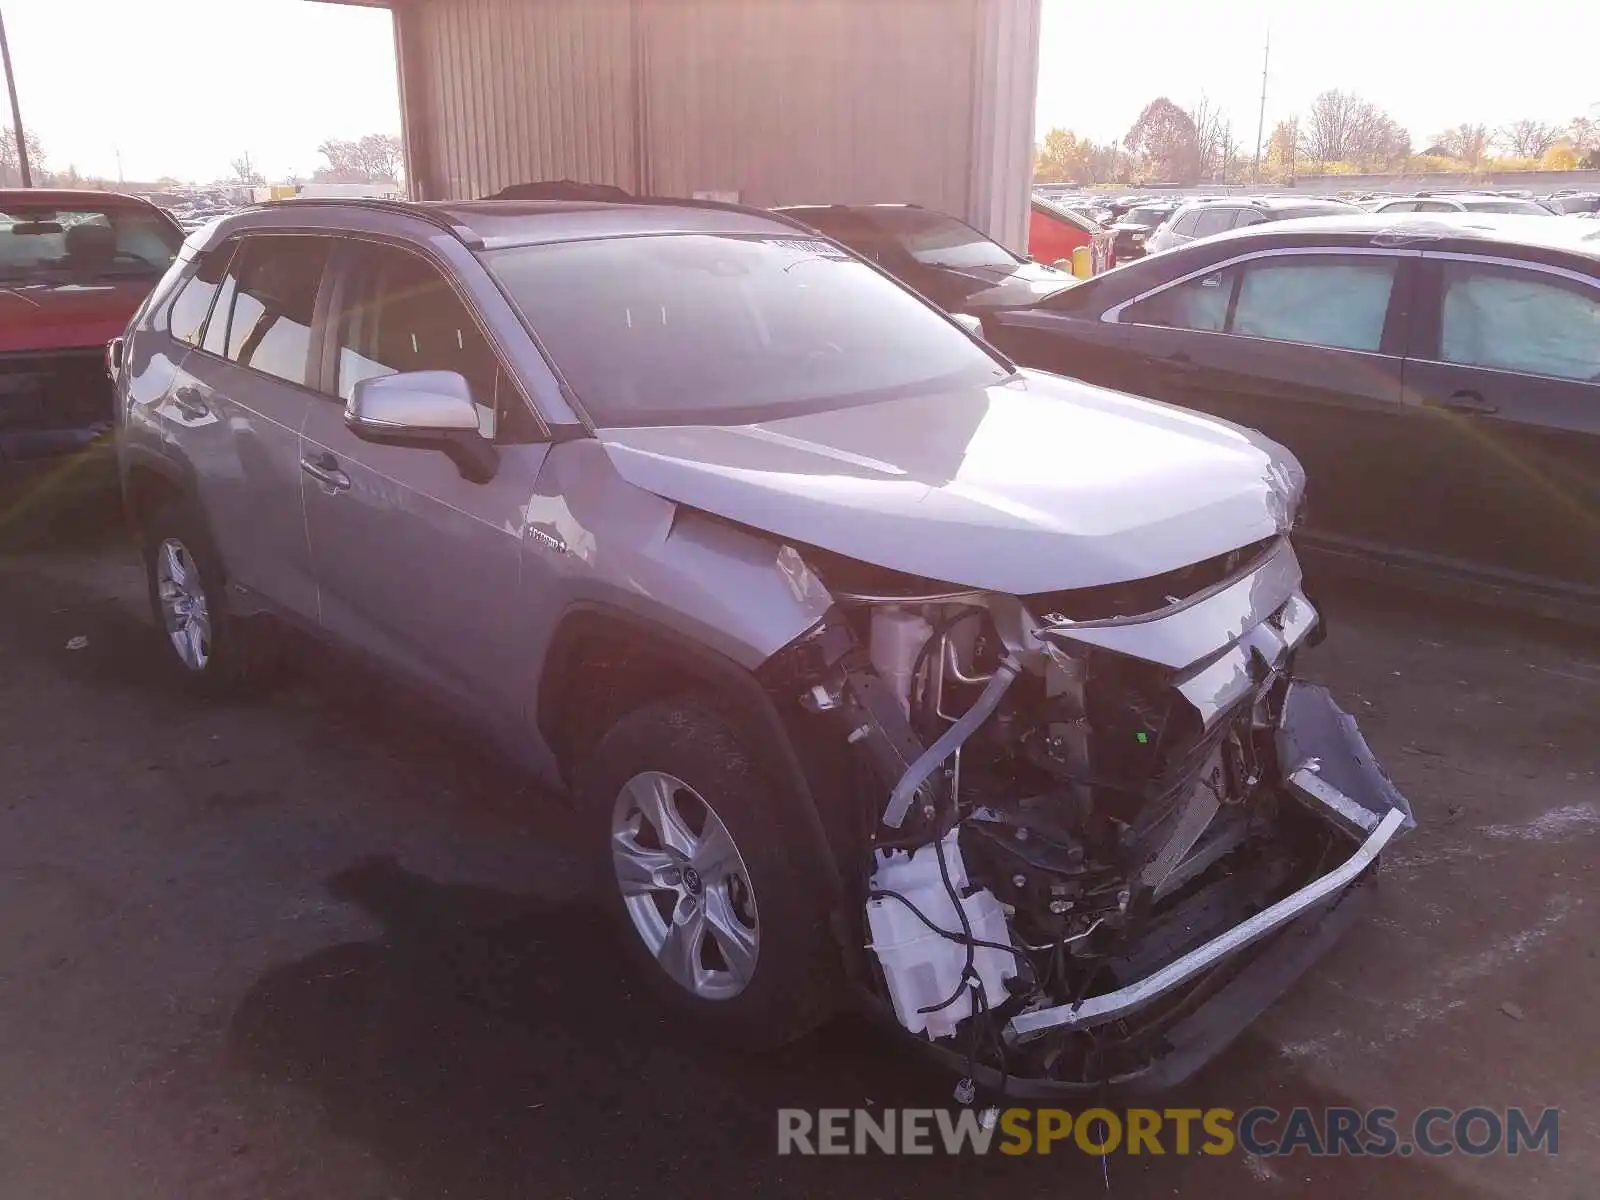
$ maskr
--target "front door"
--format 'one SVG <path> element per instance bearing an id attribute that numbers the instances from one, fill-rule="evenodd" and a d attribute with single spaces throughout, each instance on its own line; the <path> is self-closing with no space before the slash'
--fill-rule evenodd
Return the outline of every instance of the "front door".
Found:
<path id="1" fill-rule="evenodd" d="M 1441 554 L 1473 572 L 1485 572 L 1512 586 L 1576 591 L 1590 602 L 1600 601 L 1600 283 L 1573 271 L 1471 255 L 1442 253 L 1426 255 L 1417 333 L 1407 371 L 1408 392 L 1431 427 L 1418 468 L 1434 478 L 1440 495 L 1431 535 Z"/>
<path id="2" fill-rule="evenodd" d="M 508 727 L 519 715 L 531 677 L 521 639 L 520 550 L 524 514 L 547 448 L 538 438 L 533 419 L 465 303 L 435 264 L 415 251 L 376 243 L 352 243 L 340 256 L 336 309 L 328 324 L 334 345 L 324 367 L 327 394 L 312 406 L 300 447 L 305 478 L 306 520 L 324 627 L 335 639 L 364 651 L 467 709 Z M 480 409 L 484 431 L 498 446 L 499 470 L 487 484 L 468 481 L 446 454 L 434 449 L 375 444 L 357 438 L 344 424 L 344 407 L 359 380 L 380 375 L 422 370 L 455 370 L 466 378 Z"/>

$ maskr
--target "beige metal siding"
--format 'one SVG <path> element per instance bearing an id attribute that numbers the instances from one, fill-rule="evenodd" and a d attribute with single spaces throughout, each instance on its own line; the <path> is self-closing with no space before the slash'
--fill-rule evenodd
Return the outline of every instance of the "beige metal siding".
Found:
<path id="1" fill-rule="evenodd" d="M 1034 130 L 1041 14 L 1039 0 L 982 0 L 974 43 L 975 83 L 970 116 L 973 152 L 967 220 L 1018 252 L 1026 250 L 1034 150 Z"/>
<path id="2" fill-rule="evenodd" d="M 1017 247 L 1024 239 L 1040 0 L 414 0 L 395 5 L 414 192 L 424 198 L 475 198 L 518 181 L 569 178 L 664 195 L 733 191 L 748 204 L 914 202 L 960 215 Z"/>
<path id="3" fill-rule="evenodd" d="M 427 0 L 398 10 L 409 69 L 421 78 L 407 81 L 407 107 L 413 121 L 425 120 L 419 188 L 427 198 L 470 198 L 488 194 L 516 181 L 567 178 L 635 187 L 636 138 L 631 7 L 625 0 Z"/>
<path id="4" fill-rule="evenodd" d="M 913 201 L 961 213 L 968 205 L 975 0 L 648 0 L 641 7 L 644 30 L 646 162 L 649 181 L 657 194 L 690 194 L 696 190 L 735 190 L 748 203 Z"/>

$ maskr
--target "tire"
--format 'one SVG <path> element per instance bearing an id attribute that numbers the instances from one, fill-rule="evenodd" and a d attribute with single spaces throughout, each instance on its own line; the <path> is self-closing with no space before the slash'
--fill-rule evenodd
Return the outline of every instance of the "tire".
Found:
<path id="1" fill-rule="evenodd" d="M 151 609 L 171 671 L 188 686 L 207 696 L 234 695 L 259 682 L 269 659 L 259 636 L 227 611 L 220 560 L 203 526 L 189 507 L 175 503 L 159 508 L 143 526 L 141 545 Z"/>
<path id="2" fill-rule="evenodd" d="M 764 774 L 729 722 L 690 696 L 653 703 L 624 717 L 603 737 L 578 776 L 577 793 L 597 856 L 595 874 L 604 904 L 620 927 L 626 955 L 666 1006 L 719 1042 L 746 1049 L 771 1049 L 802 1037 L 833 1014 L 838 995 L 839 961 L 817 885 L 800 873 L 788 849 L 798 835 L 791 804 Z M 640 797 L 659 806 L 668 803 L 701 851 L 690 857 L 644 821 Z M 654 945 L 645 932 L 678 938 L 672 950 Z M 624 875 L 645 891 L 630 898 L 624 894 Z M 679 980 L 692 970 L 699 982 L 694 989 Z M 650 885 L 641 876 L 652 863 L 658 866 Z M 695 946 L 696 909 L 699 917 L 698 951 L 683 954 Z M 732 840 L 725 844 L 707 816 Z M 677 978 L 664 963 L 677 965 Z"/>

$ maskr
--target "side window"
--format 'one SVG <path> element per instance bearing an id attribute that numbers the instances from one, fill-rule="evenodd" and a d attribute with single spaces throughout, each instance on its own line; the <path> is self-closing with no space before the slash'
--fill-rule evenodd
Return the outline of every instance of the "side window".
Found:
<path id="1" fill-rule="evenodd" d="M 1438 201 L 1418 201 L 1415 206 L 1415 212 L 1445 212 L 1458 211 L 1457 206 L 1448 202 Z"/>
<path id="2" fill-rule="evenodd" d="M 364 244 L 353 252 L 350 293 L 337 320 L 337 392 L 340 399 L 348 402 L 358 381 L 397 373 L 434 370 L 455 371 L 466 379 L 478 409 L 482 435 L 505 443 L 537 440 L 537 427 L 520 394 L 504 372 L 473 316 L 438 269 L 419 255 L 393 247 Z"/>
<path id="3" fill-rule="evenodd" d="M 1120 317 L 1121 322 L 1201 331 L 1224 332 L 1239 273 L 1238 267 L 1226 267 L 1167 288 L 1129 306 Z"/>
<path id="4" fill-rule="evenodd" d="M 1198 331 L 1220 332 L 1328 347 L 1374 351 L 1379 350 L 1397 268 L 1397 259 L 1373 256 L 1305 255 L 1259 258 L 1228 266 L 1170 287 L 1130 306 L 1123 314 L 1122 321 Z"/>
<path id="5" fill-rule="evenodd" d="M 1253 209 L 1242 209 L 1238 211 L 1237 218 L 1234 224 L 1233 228 L 1241 228 L 1266 222 L 1268 218 L 1264 213 Z"/>
<path id="6" fill-rule="evenodd" d="M 1182 215 L 1173 224 L 1172 231 L 1175 235 L 1187 237 L 1194 237 L 1196 224 L 1200 215 L 1198 211 L 1192 211 Z"/>
<path id="7" fill-rule="evenodd" d="M 1418 201 L 1400 201 L 1383 205 L 1377 210 L 1379 214 L 1409 213 L 1418 211 Z"/>
<path id="8" fill-rule="evenodd" d="M 221 283 L 227 271 L 234 244 L 226 243 L 202 255 L 196 269 L 181 286 L 171 302 L 168 318 L 169 329 L 173 337 L 192 346 L 201 344 L 206 321 Z"/>
<path id="9" fill-rule="evenodd" d="M 237 277 L 234 271 L 229 270 L 216 290 L 216 298 L 212 308 L 213 316 L 205 328 L 202 346 L 205 351 L 218 356 L 225 356 L 226 352 L 230 321 L 234 306 L 234 300 L 237 290 Z"/>
<path id="10" fill-rule="evenodd" d="M 1201 209 L 1197 215 L 1198 219 L 1195 229 L 1195 237 L 1205 237 L 1228 230 L 1233 226 L 1236 210 L 1226 206 L 1218 205 Z"/>
<path id="11" fill-rule="evenodd" d="M 331 245 L 326 237 L 257 235 L 244 238 L 230 270 L 232 298 L 223 346 L 224 356 L 244 366 L 298 385 L 308 385 L 307 372 L 315 303 Z M 220 324 L 223 313 L 219 303 L 214 325 Z M 208 328 L 207 345 L 214 345 Z"/>
<path id="12" fill-rule="evenodd" d="M 1377 351 L 1380 347 L 1399 260 L 1384 256 L 1328 256 L 1291 256 L 1259 259 L 1246 264 L 1229 331 L 1236 334 L 1343 349 Z"/>
<path id="13" fill-rule="evenodd" d="M 1445 260 L 1441 264 L 1441 304 L 1440 359 L 1450 363 L 1589 382 L 1600 382 L 1600 290 L 1535 271 L 1487 264 Z"/>

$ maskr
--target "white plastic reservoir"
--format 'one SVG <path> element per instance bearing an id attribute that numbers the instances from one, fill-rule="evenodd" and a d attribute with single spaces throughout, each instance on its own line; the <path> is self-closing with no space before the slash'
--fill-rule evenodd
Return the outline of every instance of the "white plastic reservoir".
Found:
<path id="1" fill-rule="evenodd" d="M 979 1007 L 971 983 L 953 1003 L 933 1013 L 917 1011 L 944 1002 L 960 987 L 968 949 L 961 943 L 934 933 L 898 898 L 869 899 L 867 913 L 871 948 L 882 966 L 898 1018 L 907 1029 L 936 1039 L 948 1036 Z M 933 843 L 910 851 L 877 851 L 871 890 L 897 892 L 940 928 L 960 936 L 963 932 L 957 909 L 943 881 Z M 975 939 L 1003 947 L 1011 944 L 1005 915 L 996 897 L 986 889 L 966 896 L 968 881 L 958 844 L 958 832 L 953 829 L 944 840 L 945 863 Z M 1017 974 L 1016 957 L 1003 949 L 980 946 L 973 951 L 973 965 L 989 1007 L 999 1006 L 1008 996 L 1003 980 Z"/>

